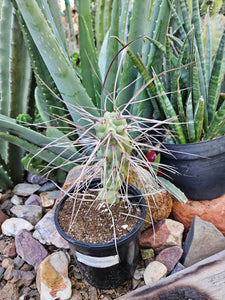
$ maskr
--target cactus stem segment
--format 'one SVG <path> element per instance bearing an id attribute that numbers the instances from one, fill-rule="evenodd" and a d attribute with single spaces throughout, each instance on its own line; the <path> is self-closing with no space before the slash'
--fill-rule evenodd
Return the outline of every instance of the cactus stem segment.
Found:
<path id="1" fill-rule="evenodd" d="M 132 146 L 127 130 L 127 124 L 126 119 L 116 111 L 110 112 L 105 111 L 103 118 L 103 121 L 99 120 L 95 125 L 96 136 L 100 139 L 101 143 L 101 148 L 100 146 L 97 153 L 97 157 L 101 163 L 101 179 L 103 187 L 100 191 L 98 197 L 99 199 L 102 198 L 110 203 L 119 202 L 119 191 L 127 175 L 128 171 L 129 161 L 127 158 L 130 154 L 132 150 Z"/>

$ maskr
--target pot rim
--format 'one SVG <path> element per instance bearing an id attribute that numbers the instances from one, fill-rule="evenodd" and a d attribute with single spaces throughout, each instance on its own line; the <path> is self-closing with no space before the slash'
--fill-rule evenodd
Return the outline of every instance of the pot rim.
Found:
<path id="1" fill-rule="evenodd" d="M 193 143 L 179 144 L 162 143 L 162 148 L 166 149 L 169 151 L 167 153 L 163 151 L 163 155 L 171 158 L 173 156 L 177 159 L 192 160 L 208 158 L 218 155 L 219 155 L 224 152 L 225 152 L 225 135 L 206 141 L 201 141 Z M 210 150 L 210 154 L 209 156 L 208 150 Z"/>
<path id="2" fill-rule="evenodd" d="M 141 218 L 139 222 L 133 230 L 123 237 L 114 241 L 106 243 L 90 243 L 79 241 L 71 237 L 65 233 L 62 229 L 59 224 L 58 217 L 59 210 L 60 210 L 64 202 L 68 197 L 66 193 L 57 205 L 55 210 L 54 217 L 55 224 L 58 231 L 63 238 L 77 247 L 94 248 L 94 249 L 115 247 L 115 242 L 117 244 L 116 245 L 120 245 L 124 243 L 140 230 L 140 229 L 144 222 L 146 215 L 146 205 L 145 200 L 143 196 L 139 190 L 134 186 L 128 183 L 129 190 L 133 192 L 135 192 L 135 196 L 141 197 L 139 203 L 141 207 Z M 101 179 L 97 178 L 90 182 L 94 184 L 92 185 L 96 185 L 101 181 L 99 180 Z M 74 187 L 67 192 L 69 193 L 73 192 L 74 188 Z"/>

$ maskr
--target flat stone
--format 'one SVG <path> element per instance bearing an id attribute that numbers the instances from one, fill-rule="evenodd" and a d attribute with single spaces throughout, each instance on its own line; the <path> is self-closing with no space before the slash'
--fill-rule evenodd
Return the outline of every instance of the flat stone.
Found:
<path id="1" fill-rule="evenodd" d="M 225 193 L 221 197 L 211 200 L 207 200 L 195 201 L 189 200 L 185 203 L 181 203 L 177 201 L 174 201 L 173 210 L 173 215 L 174 219 L 184 224 L 185 229 L 185 233 L 187 233 L 191 225 L 194 216 L 198 216 L 203 220 L 211 223 L 220 231 L 225 235 L 225 220 L 224 216 L 225 198 Z"/>
<path id="2" fill-rule="evenodd" d="M 48 256 L 48 252 L 47 251 L 37 240 L 33 239 L 33 238 L 30 232 L 26 230 L 22 230 L 20 233 L 15 236 L 15 243 L 17 252 L 19 256 L 21 256 L 24 261 L 33 266 L 37 269 L 38 265 Z"/>
<path id="3" fill-rule="evenodd" d="M 45 184 L 48 180 L 48 179 L 40 177 L 40 176 L 33 174 L 32 175 L 29 171 L 27 178 L 27 182 L 34 184 L 42 185 Z"/>
<path id="4" fill-rule="evenodd" d="M 59 194 L 59 191 L 57 190 L 53 190 L 55 191 L 49 191 L 40 193 L 40 197 L 42 202 L 42 206 L 45 207 L 52 207 Z"/>
<path id="5" fill-rule="evenodd" d="M 4 250 L 7 245 L 8 245 L 7 241 L 4 239 L 0 239 L 0 255 L 1 255 L 5 254 Z"/>
<path id="6" fill-rule="evenodd" d="M 167 268 L 167 274 L 171 273 L 175 266 L 177 264 L 181 257 L 183 253 L 183 249 L 177 246 L 172 246 L 174 247 L 169 247 L 164 249 L 156 256 L 155 260 L 160 262 L 164 264 Z"/>
<path id="7" fill-rule="evenodd" d="M 182 262 L 185 267 L 188 267 L 200 261 L 225 249 L 225 238 L 221 232 L 211 223 L 203 220 L 197 216 L 195 216 L 192 222 L 191 227 L 186 238 L 183 248 L 184 251 L 182 259 Z"/>
<path id="8" fill-rule="evenodd" d="M 56 299 L 65 300 L 70 299 L 72 292 L 70 279 L 68 277 L 68 272 L 69 256 L 62 251 L 59 251 L 54 253 L 49 256 L 44 260 L 42 262 L 39 266 L 37 272 L 36 282 L 37 288 L 40 294 L 40 299 L 49 299 L 47 300 Z"/>
<path id="9" fill-rule="evenodd" d="M 2 193 L 1 189 L 0 192 L 0 203 L 3 203 L 10 198 L 12 194 L 11 191 L 12 190 L 9 190 L 4 193 Z"/>
<path id="10" fill-rule="evenodd" d="M 36 275 L 35 271 L 29 271 L 15 270 L 14 275 L 12 281 L 12 282 L 16 283 L 18 287 L 25 286 L 30 286 L 33 281 L 34 280 Z"/>
<path id="11" fill-rule="evenodd" d="M 17 253 L 16 251 L 15 242 L 11 242 L 9 245 L 8 244 L 4 250 L 5 254 L 9 257 L 13 258 L 16 257 Z"/>
<path id="12" fill-rule="evenodd" d="M 79 291 L 75 289 L 72 290 L 72 295 L 70 299 L 71 300 L 82 300 L 83 298 L 80 292 L 81 291 Z"/>
<path id="13" fill-rule="evenodd" d="M 27 271 L 25 272 L 30 271 L 33 269 L 33 266 L 29 264 L 25 263 L 24 263 L 20 270 L 23 271 Z"/>
<path id="14" fill-rule="evenodd" d="M 31 223 L 32 225 L 36 225 L 41 218 L 42 216 L 42 207 L 41 207 L 37 205 L 16 205 L 12 207 L 10 211 L 17 217 L 20 218 L 24 219 Z"/>
<path id="15" fill-rule="evenodd" d="M 19 296 L 18 286 L 17 288 L 16 284 L 10 283 L 12 282 L 7 282 L 7 283 L 0 291 L 1 295 L 1 299 L 4 300 L 18 300 Z"/>
<path id="16" fill-rule="evenodd" d="M 154 261 L 150 263 L 145 270 L 144 275 L 144 280 L 146 285 L 159 280 L 160 279 L 166 276 L 167 272 L 167 269 L 165 265 L 157 261 Z"/>
<path id="17" fill-rule="evenodd" d="M 172 275 L 185 269 L 185 267 L 179 262 L 178 262 L 170 274 L 171 275 Z"/>
<path id="18" fill-rule="evenodd" d="M 8 236 L 14 236 L 18 234 L 21 230 L 25 229 L 29 231 L 33 230 L 34 226 L 29 222 L 21 218 L 16 218 L 15 217 L 5 220 L 3 224 L 2 225 L 2 233 Z"/>
<path id="19" fill-rule="evenodd" d="M 28 196 L 32 194 L 38 190 L 39 190 L 40 186 L 41 185 L 36 184 L 24 183 L 20 183 L 18 184 L 13 188 L 12 192 L 17 195 L 20 196 Z"/>
<path id="20" fill-rule="evenodd" d="M 14 260 L 14 265 L 16 269 L 20 269 L 24 264 L 24 260 L 19 256 L 16 256 Z"/>
<path id="21" fill-rule="evenodd" d="M 3 267 L 0 267 L 0 282 L 3 277 L 5 270 Z"/>
<path id="22" fill-rule="evenodd" d="M 38 192 L 39 194 L 43 192 L 55 190 L 56 189 L 56 185 L 54 183 L 50 182 L 47 182 L 39 188 Z"/>
<path id="23" fill-rule="evenodd" d="M 14 262 L 13 259 L 9 258 L 4 258 L 6 259 L 3 259 L 2 263 L 2 267 L 6 269 L 10 267 L 9 266 L 13 265 Z"/>
<path id="24" fill-rule="evenodd" d="M 39 195 L 33 194 L 31 195 L 30 195 L 26 201 L 25 200 L 24 205 L 36 205 L 41 206 L 42 204 L 41 200 Z"/>
<path id="25" fill-rule="evenodd" d="M 147 229 L 147 230 L 142 233 L 140 238 L 139 243 L 142 248 L 153 248 L 153 250 L 158 252 L 168 247 L 175 246 L 179 246 L 181 248 L 183 235 L 184 227 L 182 223 L 175 221 L 171 219 L 164 219 L 155 224 L 154 229 L 152 228 Z"/>
<path id="26" fill-rule="evenodd" d="M 1 205 L 1 209 L 6 211 L 7 213 L 12 206 L 13 206 L 12 202 L 8 199 L 9 200 L 5 200 Z"/>
<path id="27" fill-rule="evenodd" d="M 38 240 L 43 244 L 49 245 L 53 245 L 59 248 L 64 248 L 68 249 L 69 248 L 69 244 L 66 240 L 61 237 L 56 228 L 54 220 L 54 210 L 49 210 L 45 216 L 36 224 L 34 234 L 33 232 L 33 237 Z"/>
<path id="28" fill-rule="evenodd" d="M 12 204 L 17 205 L 22 205 L 23 203 L 23 199 L 20 197 L 16 195 L 15 195 L 10 199 L 12 200 L 10 200 Z"/>
<path id="29" fill-rule="evenodd" d="M 11 280 L 13 278 L 15 270 L 14 267 L 13 263 L 12 265 L 9 266 L 4 273 L 4 274 L 3 278 L 7 281 Z"/>
<path id="30" fill-rule="evenodd" d="M 92 286 L 90 286 L 88 290 L 89 300 L 98 300 L 98 297 L 96 288 Z"/>

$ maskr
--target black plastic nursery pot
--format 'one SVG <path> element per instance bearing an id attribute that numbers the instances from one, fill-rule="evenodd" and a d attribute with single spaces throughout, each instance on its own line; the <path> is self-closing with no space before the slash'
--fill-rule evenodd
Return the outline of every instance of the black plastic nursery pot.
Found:
<path id="1" fill-rule="evenodd" d="M 170 180 L 185 193 L 188 198 L 192 200 L 211 200 L 221 196 L 221 195 L 225 193 L 225 136 L 217 138 L 208 141 L 204 141 L 196 143 L 186 144 L 164 144 L 165 148 L 170 151 L 171 154 L 161 153 L 161 163 L 172 167 L 176 170 L 175 174 L 167 170 L 163 172 L 169 176 Z"/>
<path id="2" fill-rule="evenodd" d="M 63 238 L 69 242 L 71 251 L 76 258 L 77 263 L 84 278 L 92 285 L 100 289 L 112 289 L 120 285 L 131 278 L 136 268 L 137 261 L 139 250 L 139 242 L 138 242 L 140 230 L 146 216 L 146 206 L 144 197 L 141 194 L 134 186 L 129 185 L 128 192 L 132 201 L 140 204 L 141 212 L 141 217 L 140 221 L 133 231 L 116 241 L 116 247 L 114 242 L 115 241 L 103 244 L 94 244 L 81 242 L 74 239 L 65 233 L 60 226 L 58 220 L 58 214 L 60 210 L 62 210 L 64 203 L 68 196 L 66 195 L 63 197 L 57 206 L 55 212 L 55 222 L 57 230 Z M 90 188 L 96 187 L 100 183 L 100 179 L 91 181 Z"/>

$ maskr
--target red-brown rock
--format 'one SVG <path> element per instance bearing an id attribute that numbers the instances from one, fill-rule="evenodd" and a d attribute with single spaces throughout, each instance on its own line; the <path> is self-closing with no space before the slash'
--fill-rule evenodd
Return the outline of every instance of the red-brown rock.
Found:
<path id="1" fill-rule="evenodd" d="M 16 249 L 15 242 L 13 242 L 6 246 L 5 250 L 4 248 L 4 251 L 7 256 L 12 258 L 16 257 L 17 254 Z"/>
<path id="2" fill-rule="evenodd" d="M 189 200 L 185 203 L 181 203 L 177 201 L 174 201 L 173 208 L 173 215 L 175 220 L 181 222 L 184 226 L 186 234 L 191 226 L 192 219 L 193 221 L 194 216 L 199 216 L 202 220 L 210 222 L 220 231 L 225 235 L 225 193 L 221 197 L 211 200 L 205 200 L 197 201 Z"/>
<path id="3" fill-rule="evenodd" d="M 48 256 L 48 252 L 47 251 L 38 241 L 34 239 L 29 231 L 25 230 L 21 230 L 15 237 L 15 242 L 17 254 L 25 261 L 29 264 L 35 267 L 35 271 L 37 268 L 42 261 Z"/>
<path id="4" fill-rule="evenodd" d="M 156 257 L 156 261 L 158 261 L 164 264 L 167 268 L 167 274 L 169 274 L 174 268 L 180 259 L 183 253 L 183 249 L 177 246 L 172 246 L 174 247 L 169 247 L 161 251 Z"/>
<path id="5" fill-rule="evenodd" d="M 184 228 L 183 224 L 179 222 L 175 221 L 171 219 L 164 219 L 155 224 L 154 228 L 150 228 L 145 231 L 142 233 L 139 241 L 140 247 L 147 248 L 153 248 L 153 250 L 158 251 L 159 251 L 168 247 L 174 246 L 178 246 L 181 247 Z"/>

